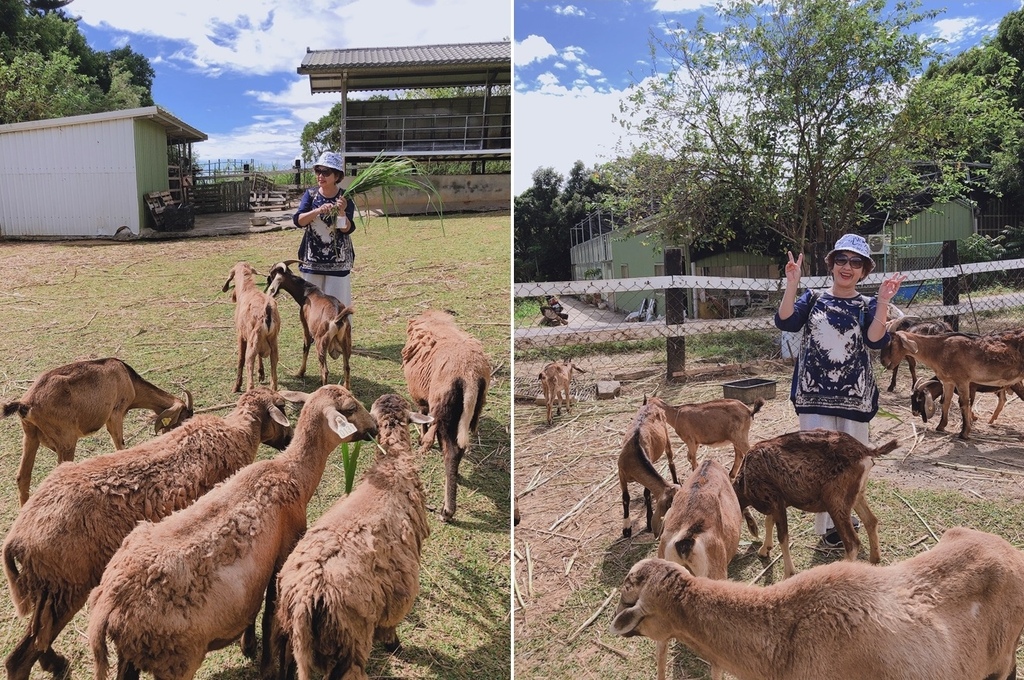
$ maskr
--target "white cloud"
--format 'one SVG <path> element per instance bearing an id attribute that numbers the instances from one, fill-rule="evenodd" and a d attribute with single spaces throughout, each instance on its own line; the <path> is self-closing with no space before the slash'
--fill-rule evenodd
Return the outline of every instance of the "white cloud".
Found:
<path id="1" fill-rule="evenodd" d="M 571 89 L 561 86 L 553 75 L 545 74 L 537 78 L 542 87 L 530 92 L 515 92 L 513 96 L 515 116 L 513 163 L 513 192 L 516 196 L 532 186 L 532 173 L 540 167 L 551 167 L 564 176 L 570 171 L 574 162 L 580 159 L 588 167 L 611 160 L 616 156 L 616 149 L 625 132 L 612 117 L 619 114 L 619 102 L 624 95 L 622 91 L 599 92 L 588 86 Z"/>
<path id="2" fill-rule="evenodd" d="M 943 19 L 936 21 L 934 25 L 939 37 L 949 42 L 957 42 L 967 37 L 977 33 L 979 26 L 979 20 L 974 17 L 962 17 L 958 18 Z"/>
<path id="3" fill-rule="evenodd" d="M 556 50 L 545 38 L 535 35 L 531 35 L 522 41 L 516 41 L 513 46 L 513 58 L 515 66 L 524 66 L 536 61 L 541 61 L 557 54 Z"/>
<path id="4" fill-rule="evenodd" d="M 553 11 L 557 14 L 567 16 L 576 16 L 583 17 L 586 13 L 582 9 L 570 4 L 565 6 L 554 6 Z"/>
<path id="5" fill-rule="evenodd" d="M 715 0 L 656 0 L 654 4 L 653 11 L 670 13 L 677 12 L 693 11 L 707 7 L 711 7 L 715 5 Z"/>

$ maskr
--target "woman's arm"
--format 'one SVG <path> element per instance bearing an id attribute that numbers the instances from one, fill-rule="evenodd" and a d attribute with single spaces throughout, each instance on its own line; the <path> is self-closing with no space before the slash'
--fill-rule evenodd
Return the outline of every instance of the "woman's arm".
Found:
<path id="1" fill-rule="evenodd" d="M 902 275 L 897 273 L 884 280 L 879 289 L 876 299 L 876 308 L 875 313 L 866 335 L 868 343 L 877 345 L 882 342 L 887 332 L 886 328 L 888 308 L 889 304 L 898 291 L 902 282 L 906 279 L 906 275 Z"/>

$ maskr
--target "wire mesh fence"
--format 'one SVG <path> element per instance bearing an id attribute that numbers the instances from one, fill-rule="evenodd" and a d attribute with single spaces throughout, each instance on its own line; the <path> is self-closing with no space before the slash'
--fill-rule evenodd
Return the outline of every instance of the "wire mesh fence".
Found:
<path id="1" fill-rule="evenodd" d="M 774 327 L 774 316 L 783 295 L 785 279 L 680 276 L 660 276 L 643 278 L 514 284 L 515 310 L 514 347 L 518 358 L 535 349 L 534 354 L 557 356 L 568 347 L 606 343 L 647 343 L 646 348 L 663 340 L 669 347 L 674 340 L 750 330 L 766 359 L 792 357 L 789 337 Z M 962 332 L 983 333 L 1024 326 L 1024 259 L 900 271 L 907 276 L 894 302 L 898 312 L 925 320 L 941 318 Z M 886 274 L 878 273 L 868 276 L 859 286 L 860 292 L 873 296 Z M 832 284 L 828 277 L 804 277 L 801 288 L 826 289 Z M 921 254 L 918 260 L 934 262 L 935 254 Z"/>

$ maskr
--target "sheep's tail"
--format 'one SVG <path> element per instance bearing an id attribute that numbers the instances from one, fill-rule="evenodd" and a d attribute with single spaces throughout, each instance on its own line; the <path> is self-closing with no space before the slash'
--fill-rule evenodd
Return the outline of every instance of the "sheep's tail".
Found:
<path id="1" fill-rule="evenodd" d="M 28 612 L 27 605 L 27 597 L 20 585 L 19 572 L 16 559 L 15 548 L 12 541 L 4 542 L 3 549 L 3 559 L 4 569 L 8 582 L 11 595 L 14 605 L 16 613 L 19 617 L 25 616 Z"/>
<path id="2" fill-rule="evenodd" d="M 898 447 L 898 443 L 897 439 L 892 439 L 892 440 L 876 448 L 870 452 L 871 457 L 878 457 L 889 453 Z"/>
<path id="3" fill-rule="evenodd" d="M 314 654 L 313 650 L 314 640 L 314 614 L 312 610 L 314 603 L 305 598 L 299 598 L 294 607 L 288 607 L 287 611 L 281 611 L 287 615 L 287 626 L 282 626 L 286 640 L 281 641 L 290 648 L 290 657 L 294 662 L 300 678 L 309 678 L 315 676 Z"/>
<path id="4" fill-rule="evenodd" d="M 459 430 L 456 440 L 461 450 L 469 446 L 469 436 L 476 431 L 476 427 L 480 420 L 480 413 L 483 409 L 483 403 L 486 386 L 486 381 L 482 378 L 477 378 L 476 381 L 468 380 L 463 383 L 462 396 L 462 414 L 459 418 Z"/>
<path id="5" fill-rule="evenodd" d="M 265 318 L 264 322 L 268 332 L 272 330 L 274 325 L 273 310 L 273 305 L 268 302 L 265 307 Z"/>
<path id="6" fill-rule="evenodd" d="M 91 613 L 88 629 L 89 644 L 94 657 L 94 680 L 106 680 L 109 669 L 109 663 L 107 641 L 107 633 L 110 610 L 110 606 L 101 597 L 92 597 L 90 604 Z M 125 663 L 122 659 L 121 664 Z"/>

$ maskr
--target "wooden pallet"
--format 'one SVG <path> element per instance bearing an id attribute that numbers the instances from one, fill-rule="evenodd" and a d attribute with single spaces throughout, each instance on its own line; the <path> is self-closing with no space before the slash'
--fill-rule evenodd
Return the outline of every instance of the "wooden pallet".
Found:
<path id="1" fill-rule="evenodd" d="M 170 191 L 148 192 L 144 198 L 154 221 L 155 226 L 158 231 L 180 231 L 189 229 L 194 226 L 194 210 L 192 206 L 174 199 Z"/>

